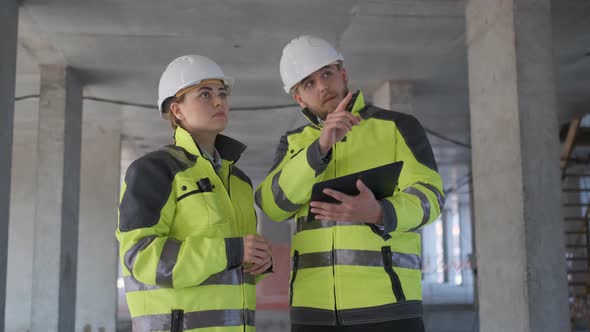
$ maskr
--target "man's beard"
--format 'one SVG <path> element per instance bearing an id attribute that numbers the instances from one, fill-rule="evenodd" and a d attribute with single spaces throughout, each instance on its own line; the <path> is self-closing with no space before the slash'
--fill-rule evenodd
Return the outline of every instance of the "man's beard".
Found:
<path id="1" fill-rule="evenodd" d="M 334 106 L 330 106 L 326 105 L 316 112 L 312 112 L 319 118 L 323 121 L 325 121 L 328 115 L 333 112 L 348 93 L 348 88 L 346 87 L 345 86 L 341 94 L 337 96 L 337 99 Z"/>

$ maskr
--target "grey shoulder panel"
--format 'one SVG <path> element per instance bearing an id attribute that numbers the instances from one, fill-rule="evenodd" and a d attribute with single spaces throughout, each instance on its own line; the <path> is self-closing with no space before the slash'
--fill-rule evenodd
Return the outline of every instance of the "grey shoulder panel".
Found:
<path id="1" fill-rule="evenodd" d="M 276 149 L 274 158 L 273 165 L 269 171 L 269 173 L 273 172 L 278 166 L 284 158 L 287 153 L 289 148 L 288 137 L 291 135 L 297 134 L 303 132 L 305 128 L 309 126 L 309 123 L 293 130 L 287 131 L 280 139 L 279 144 Z"/>
<path id="2" fill-rule="evenodd" d="M 424 128 L 414 116 L 398 112 L 386 110 L 372 106 L 365 108 L 361 114 L 363 118 L 368 119 L 372 118 L 394 122 L 411 151 L 414 155 L 418 162 L 423 164 L 434 171 L 438 171 L 438 167 Z"/>
<path id="3" fill-rule="evenodd" d="M 297 128 L 286 132 L 285 136 L 289 136 L 295 134 L 297 134 L 303 132 L 305 128 L 309 126 L 309 124 L 305 124 Z"/>
<path id="4" fill-rule="evenodd" d="M 160 150 L 152 152 L 134 161 L 129 167 L 125 176 L 126 189 L 121 200 L 119 208 L 119 230 L 124 231 L 129 231 L 140 228 L 152 227 L 158 223 L 161 211 L 167 201 L 172 189 L 172 182 L 176 174 L 194 166 L 196 158 L 190 158 L 182 151 L 175 147 L 167 147 Z"/>
<path id="5" fill-rule="evenodd" d="M 232 170 L 232 174 L 234 175 L 243 181 L 247 183 L 252 187 L 252 183 L 250 179 L 242 170 L 235 166 L 233 166 Z"/>

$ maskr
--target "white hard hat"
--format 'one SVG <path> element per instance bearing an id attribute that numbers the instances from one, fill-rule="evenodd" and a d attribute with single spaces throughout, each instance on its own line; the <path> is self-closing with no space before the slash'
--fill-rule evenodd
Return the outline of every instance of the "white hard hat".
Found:
<path id="1" fill-rule="evenodd" d="M 342 55 L 330 44 L 326 41 L 320 38 L 307 35 L 303 35 L 294 39 L 284 47 L 280 63 L 280 72 L 284 87 L 285 92 L 289 93 L 294 86 L 306 77 L 315 71 L 325 66 L 338 61 L 343 61 Z"/>
<path id="2" fill-rule="evenodd" d="M 167 66 L 160 79 L 158 93 L 158 106 L 162 118 L 167 119 L 168 115 L 164 107 L 164 103 L 168 98 L 172 97 L 179 91 L 189 86 L 196 85 L 205 80 L 210 79 L 218 79 L 224 82 L 228 90 L 232 88 L 234 82 L 233 78 L 225 76 L 221 68 L 213 61 L 206 57 L 198 55 L 186 55 L 175 59 Z"/>

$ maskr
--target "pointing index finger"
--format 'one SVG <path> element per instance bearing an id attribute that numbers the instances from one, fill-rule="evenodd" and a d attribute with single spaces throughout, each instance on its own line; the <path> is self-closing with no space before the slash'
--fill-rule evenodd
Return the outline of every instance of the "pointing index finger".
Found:
<path id="1" fill-rule="evenodd" d="M 342 100 L 339 104 L 335 111 L 336 112 L 344 111 L 344 110 L 351 99 L 352 97 L 352 92 L 348 92 L 348 93 Z"/>

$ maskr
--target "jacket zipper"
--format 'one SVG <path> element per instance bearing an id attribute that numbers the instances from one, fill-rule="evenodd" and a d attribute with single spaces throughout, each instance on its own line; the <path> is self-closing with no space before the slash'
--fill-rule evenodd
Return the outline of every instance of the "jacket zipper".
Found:
<path id="1" fill-rule="evenodd" d="M 183 310 L 177 309 L 171 311 L 171 324 L 170 331 L 173 332 L 182 332 L 184 327 L 183 320 Z"/>
<path id="2" fill-rule="evenodd" d="M 337 308 L 336 287 L 335 263 L 335 249 L 334 240 L 335 242 L 334 226 L 332 229 L 332 248 L 331 255 L 332 263 L 332 267 L 334 286 L 334 309 L 336 321 L 336 325 L 338 326 L 342 325 L 340 320 L 339 313 Z"/>
<path id="3" fill-rule="evenodd" d="M 230 198 L 231 200 L 231 180 L 233 164 L 230 164 L 228 168 L 228 187 L 227 189 L 228 195 Z"/>
<path id="4" fill-rule="evenodd" d="M 242 267 L 239 267 L 240 271 L 241 284 L 242 298 L 242 313 L 243 331 L 245 332 L 247 328 L 247 314 L 246 301 L 245 280 L 245 276 Z M 228 166 L 227 192 L 231 202 L 231 179 L 232 173 L 233 163 Z M 245 226 L 242 222 L 242 232 Z"/>
<path id="5" fill-rule="evenodd" d="M 240 266 L 239 268 L 240 272 L 242 296 L 243 303 L 242 306 L 242 313 L 243 331 L 245 332 L 247 327 L 247 317 L 246 312 L 247 310 L 245 297 L 246 299 L 245 286 L 245 276 L 242 268 Z"/>
<path id="6" fill-rule="evenodd" d="M 335 258 L 335 227 L 332 227 L 332 247 L 331 256 L 332 264 L 333 280 L 334 284 L 333 288 L 334 294 L 334 309 L 336 321 L 336 326 L 342 325 L 337 307 L 337 297 L 336 282 L 335 263 L 336 265 Z M 336 160 L 337 155 L 336 150 L 337 141 L 332 148 L 333 149 L 332 154 L 333 159 L 334 163 L 334 177 L 336 178 L 338 175 Z"/>
<path id="7" fill-rule="evenodd" d="M 383 246 L 382 249 L 384 268 L 390 278 L 393 292 L 397 302 L 401 302 L 406 300 L 406 298 L 402 288 L 401 282 L 398 276 L 393 269 L 392 262 L 392 254 L 390 246 Z"/>
<path id="8" fill-rule="evenodd" d="M 179 202 L 185 198 L 192 195 L 202 193 L 207 191 L 197 190 L 199 189 L 188 192 L 182 195 L 177 198 L 177 202 Z"/>
<path id="9" fill-rule="evenodd" d="M 290 283 L 290 300 L 289 302 L 292 307 L 293 301 L 293 287 L 296 277 L 298 269 L 299 252 L 295 249 L 293 256 L 293 270 Z"/>

